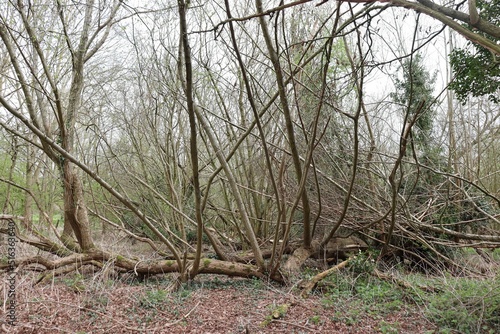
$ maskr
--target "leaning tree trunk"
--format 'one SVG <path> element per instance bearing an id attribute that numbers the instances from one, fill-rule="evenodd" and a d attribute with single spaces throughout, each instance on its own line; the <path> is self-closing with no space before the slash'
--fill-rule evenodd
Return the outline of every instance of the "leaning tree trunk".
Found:
<path id="1" fill-rule="evenodd" d="M 77 47 L 75 48 L 68 42 L 68 46 L 71 52 L 72 58 L 72 78 L 68 101 L 66 107 L 64 116 L 61 111 L 60 134 L 60 140 L 65 151 L 71 154 L 74 152 L 74 143 L 76 135 L 76 119 L 81 103 L 81 97 L 84 85 L 84 64 L 98 49 L 101 43 L 97 43 L 94 49 L 90 49 L 91 38 L 91 34 L 90 30 L 92 25 L 94 6 L 94 0 L 87 0 L 85 10 L 82 32 L 79 38 Z M 68 246 L 72 246 L 70 230 L 71 230 L 76 238 L 81 252 L 86 252 L 95 248 L 92 238 L 91 231 L 83 189 L 82 183 L 73 164 L 60 155 L 59 160 L 63 180 L 64 196 L 64 221 L 63 242 Z M 106 39 L 112 20 L 120 5 L 119 1 L 113 7 L 111 15 L 107 24 L 100 27 L 99 29 L 107 28 L 101 41 L 102 43 Z M 67 41 L 70 41 L 70 36 L 65 36 Z M 60 20 L 64 21 L 62 15 Z M 78 249 L 73 247 L 73 251 Z"/>
<path id="2" fill-rule="evenodd" d="M 72 248 L 76 248 L 71 243 L 68 233 L 70 228 L 77 240 L 81 251 L 86 252 L 94 248 L 94 244 L 92 238 L 89 220 L 84 195 L 82 183 L 74 168 L 71 163 L 65 163 L 63 176 L 64 188 L 64 222 L 65 226 L 63 235 L 65 243 Z"/>

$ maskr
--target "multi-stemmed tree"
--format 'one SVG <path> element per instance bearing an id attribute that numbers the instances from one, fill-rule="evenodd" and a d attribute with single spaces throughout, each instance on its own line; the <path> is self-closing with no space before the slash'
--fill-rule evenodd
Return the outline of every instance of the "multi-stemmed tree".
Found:
<path id="1" fill-rule="evenodd" d="M 308 257 L 328 254 L 330 241 L 355 233 L 369 241 L 386 232 L 378 227 L 389 225 L 385 241 L 386 248 L 398 246 L 390 243 L 393 232 L 403 239 L 422 238 L 431 247 L 423 232 L 437 227 L 430 223 L 426 204 L 408 211 L 407 197 L 401 197 L 401 167 L 443 176 L 434 159 L 432 77 L 424 70 L 424 59 L 414 54 L 402 62 L 403 78 L 396 82 L 394 101 L 399 104 L 408 125 L 403 129 L 395 159 L 376 147 L 382 134 L 372 130 L 371 123 L 378 115 L 368 102 L 365 84 L 368 71 L 381 66 L 374 55 L 370 31 L 373 18 L 391 5 L 413 8 L 435 17 L 495 53 L 495 48 L 474 31 L 453 23 L 450 18 L 461 14 L 422 0 L 417 3 L 400 0 L 367 6 L 339 5 L 322 2 L 319 7 L 298 1 L 266 9 L 260 0 L 249 6 L 227 1 L 190 7 L 190 1 L 178 1 L 177 6 L 134 11 L 121 2 L 89 1 L 83 3 L 58 2 L 32 5 L 11 1 L 0 15 L 1 50 L 7 60 L 1 69 L 3 76 L 0 99 L 5 114 L 17 121 L 1 118 L 3 127 L 38 153 L 28 155 L 38 159 L 42 152 L 62 190 L 63 230 L 52 224 L 44 231 L 61 240 L 37 234 L 37 241 L 23 237 L 23 241 L 65 257 L 58 261 L 31 259 L 51 268 L 97 261 L 114 261 L 117 268 L 143 274 L 180 272 L 182 282 L 204 272 L 283 279 L 285 272 L 297 270 Z M 148 244 L 157 257 L 148 262 L 113 254 L 93 240 L 90 213 L 103 224 Z M 482 32 L 496 34 L 490 23 L 479 20 L 475 24 Z M 496 243 L 498 236 L 465 235 L 469 238 Z M 205 241 L 209 241 L 218 259 L 205 257 Z M 304 20 L 295 19 L 302 12 L 289 9 L 307 9 L 312 15 Z M 357 242 L 350 247 L 367 248 Z M 294 253 L 284 262 L 284 253 Z M 445 228 L 440 233 L 456 233 Z M 26 185 L 33 184 L 25 174 Z"/>

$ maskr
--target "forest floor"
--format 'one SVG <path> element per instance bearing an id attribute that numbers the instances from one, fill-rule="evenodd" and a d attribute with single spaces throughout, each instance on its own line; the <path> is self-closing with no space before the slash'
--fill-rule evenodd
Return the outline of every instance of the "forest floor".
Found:
<path id="1" fill-rule="evenodd" d="M 432 333 L 438 330 L 437 326 L 428 321 L 415 305 L 398 302 L 398 308 L 391 307 L 388 313 L 378 306 L 360 303 L 356 300 L 337 302 L 331 295 L 316 292 L 306 299 L 300 298 L 293 288 L 264 283 L 260 280 L 219 277 L 206 275 L 172 293 L 165 291 L 168 281 L 164 278 L 135 284 L 111 281 L 101 282 L 98 278 L 86 279 L 79 275 L 55 279 L 51 284 L 32 286 L 34 277 L 25 276 L 18 279 L 16 312 L 17 322 L 15 330 L 4 324 L 3 329 L 10 333 Z M 0 315 L 5 320 L 5 305 Z"/>
<path id="2" fill-rule="evenodd" d="M 9 289 L 7 273 L 0 274 L 0 332 L 15 333 L 70 333 L 74 334 L 121 333 L 384 333 L 500 333 L 500 249 L 491 253 L 491 260 L 481 268 L 483 275 L 452 275 L 446 272 L 429 275 L 407 271 L 399 266 L 381 268 L 391 279 L 383 279 L 374 274 L 375 263 L 360 255 L 347 267 L 329 276 L 305 299 L 300 296 L 300 282 L 309 279 L 323 269 L 308 265 L 287 286 L 258 279 L 231 278 L 226 276 L 200 274 L 191 282 L 183 284 L 173 293 L 168 288 L 175 282 L 176 274 L 152 276 L 140 282 L 134 274 L 114 274 L 112 263 L 107 263 L 103 270 L 94 272 L 89 267 L 36 284 L 40 273 L 25 270 L 16 277 L 16 327 L 7 325 L 7 296 Z M 482 260 L 472 249 L 462 262 L 464 267 L 477 266 Z M 121 250 L 131 251 L 130 247 Z"/>

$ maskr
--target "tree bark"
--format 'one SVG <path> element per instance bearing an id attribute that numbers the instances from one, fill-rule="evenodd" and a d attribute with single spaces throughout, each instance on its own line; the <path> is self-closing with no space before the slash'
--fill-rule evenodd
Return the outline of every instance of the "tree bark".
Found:
<path id="1" fill-rule="evenodd" d="M 279 60 L 278 55 L 273 45 L 267 26 L 266 18 L 263 16 L 259 16 L 259 23 L 264 36 L 270 59 L 273 65 L 282 109 L 285 119 L 287 136 L 296 175 L 297 182 L 300 183 L 304 177 L 301 163 L 296 141 L 292 118 L 287 96 L 286 95 L 285 82 L 283 76 L 283 72 Z M 311 211 L 310 204 L 306 187 L 301 188 L 303 189 L 299 189 L 302 203 L 303 219 L 303 243 L 305 248 L 310 248 L 312 240 L 311 227 Z M 263 13 L 262 2 L 261 0 L 255 0 L 256 6 L 258 14 Z"/>

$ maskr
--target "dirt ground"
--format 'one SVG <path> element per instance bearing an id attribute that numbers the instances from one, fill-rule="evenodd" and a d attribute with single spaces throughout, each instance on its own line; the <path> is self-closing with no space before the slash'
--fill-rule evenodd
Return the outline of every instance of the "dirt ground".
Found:
<path id="1" fill-rule="evenodd" d="M 299 297 L 296 289 L 265 283 L 261 281 L 210 276 L 199 276 L 194 284 L 184 286 L 173 294 L 165 291 L 172 277 L 151 279 L 146 282 L 127 282 L 123 280 L 105 280 L 100 276 L 86 277 L 80 276 L 54 279 L 52 282 L 33 286 L 34 276 L 27 275 L 18 278 L 16 291 L 17 297 L 16 314 L 18 324 L 14 329 L 6 324 L 6 304 L 0 311 L 3 330 L 9 333 L 431 333 L 438 329 L 426 320 L 414 306 L 405 306 L 396 312 L 382 316 L 366 313 L 351 316 L 348 312 L 337 307 L 322 294 L 316 293 L 305 299 Z M 4 283 L 2 294 L 7 290 Z"/>

